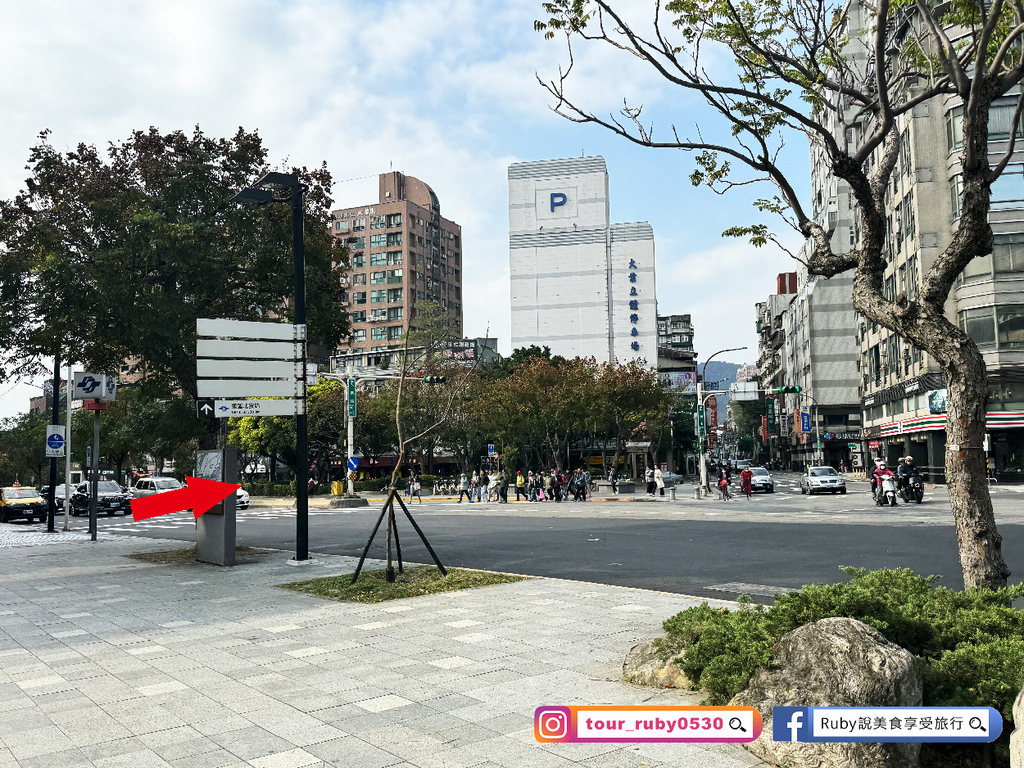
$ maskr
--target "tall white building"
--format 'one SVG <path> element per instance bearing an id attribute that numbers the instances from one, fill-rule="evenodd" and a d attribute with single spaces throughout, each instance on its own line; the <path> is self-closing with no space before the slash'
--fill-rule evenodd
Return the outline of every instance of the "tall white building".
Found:
<path id="1" fill-rule="evenodd" d="M 603 157 L 578 158 L 520 163 L 508 167 L 509 194 L 512 348 L 534 345 L 551 347 L 552 353 L 564 356 L 592 356 L 601 362 L 643 358 L 654 368 L 657 364 L 657 310 L 655 292 L 654 232 L 648 223 L 610 224 L 608 174 Z"/>

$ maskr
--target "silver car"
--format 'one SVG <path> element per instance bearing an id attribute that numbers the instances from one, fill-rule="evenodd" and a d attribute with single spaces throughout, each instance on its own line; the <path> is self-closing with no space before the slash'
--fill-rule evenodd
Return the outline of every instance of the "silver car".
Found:
<path id="1" fill-rule="evenodd" d="M 184 487 L 178 480 L 172 477 L 151 477 L 149 478 L 142 478 L 137 481 L 132 491 L 133 498 L 140 498 L 170 491 L 177 490 Z"/>
<path id="2" fill-rule="evenodd" d="M 775 493 L 774 479 L 767 469 L 760 467 L 749 467 L 752 474 L 751 483 L 751 489 L 753 492 L 762 491 L 768 493 Z"/>
<path id="3" fill-rule="evenodd" d="M 802 494 L 813 494 L 819 492 L 827 492 L 845 494 L 847 490 L 845 480 L 842 475 L 830 466 L 813 466 L 806 469 L 800 480 L 800 489 Z"/>

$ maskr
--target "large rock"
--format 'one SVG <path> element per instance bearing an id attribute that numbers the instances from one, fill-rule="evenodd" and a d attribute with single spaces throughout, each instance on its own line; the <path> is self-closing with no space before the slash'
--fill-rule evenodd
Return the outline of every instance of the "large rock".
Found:
<path id="1" fill-rule="evenodd" d="M 682 658 L 683 654 L 664 655 L 655 648 L 656 641 L 652 640 L 634 646 L 627 655 L 623 665 L 623 676 L 626 681 L 638 685 L 687 689 L 690 683 L 680 667 L 675 663 L 676 659 Z"/>
<path id="2" fill-rule="evenodd" d="M 1024 768 L 1024 689 L 1023 687 L 1014 704 L 1012 711 L 1015 729 L 1011 735 L 1010 742 L 1010 762 L 1011 768 Z"/>
<path id="3" fill-rule="evenodd" d="M 814 744 L 772 741 L 772 706 L 921 706 L 922 689 L 913 654 L 887 640 L 876 630 L 854 619 L 830 618 L 803 626 L 783 636 L 775 650 L 771 667 L 758 671 L 745 689 L 734 697 L 730 704 L 756 707 L 762 715 L 764 729 L 759 739 L 745 746 L 750 752 L 772 765 L 808 768 L 914 768 L 918 765 L 920 744 L 877 744 L 855 743 Z"/>

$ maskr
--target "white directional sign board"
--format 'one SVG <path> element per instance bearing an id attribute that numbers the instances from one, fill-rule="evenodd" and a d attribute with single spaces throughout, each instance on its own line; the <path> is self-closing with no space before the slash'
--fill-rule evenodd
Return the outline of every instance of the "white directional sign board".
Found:
<path id="1" fill-rule="evenodd" d="M 272 400 L 214 400 L 214 416 L 220 418 L 255 416 L 290 416 L 304 413 L 303 401 L 299 399 L 276 399 Z"/>
<path id="2" fill-rule="evenodd" d="M 304 325 L 212 319 L 198 319 L 197 327 L 197 397 L 202 398 L 218 398 L 213 416 L 221 418 L 252 415 L 292 415 L 303 412 L 306 392 L 305 345 L 306 329 Z M 290 398 L 286 401 L 255 400 L 264 397 Z"/>

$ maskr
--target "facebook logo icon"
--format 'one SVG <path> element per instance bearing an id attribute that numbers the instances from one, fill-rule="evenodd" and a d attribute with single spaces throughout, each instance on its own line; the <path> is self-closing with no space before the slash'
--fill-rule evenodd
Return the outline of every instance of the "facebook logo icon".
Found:
<path id="1" fill-rule="evenodd" d="M 772 737 L 775 742 L 787 742 L 806 741 L 810 733 L 810 707 L 772 707 Z"/>

